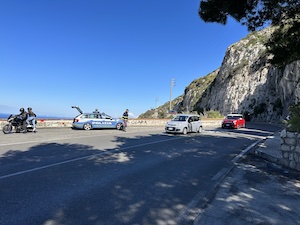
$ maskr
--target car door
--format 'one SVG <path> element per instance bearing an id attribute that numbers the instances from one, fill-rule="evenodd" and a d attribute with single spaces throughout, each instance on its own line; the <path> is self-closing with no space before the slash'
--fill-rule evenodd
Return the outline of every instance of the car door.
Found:
<path id="1" fill-rule="evenodd" d="M 193 125 L 193 117 L 191 116 L 187 119 L 188 125 L 188 132 L 193 132 L 193 128 L 194 130 Z"/>
<path id="2" fill-rule="evenodd" d="M 109 116 L 107 115 L 102 115 L 103 122 L 102 123 L 103 128 L 114 128 L 116 125 L 115 121 Z"/>
<path id="3" fill-rule="evenodd" d="M 237 120 L 237 128 L 241 127 L 242 119 L 240 116 Z"/>
<path id="4" fill-rule="evenodd" d="M 240 127 L 244 127 L 245 121 L 243 117 L 242 117 L 239 119 Z"/>
<path id="5" fill-rule="evenodd" d="M 89 118 L 91 121 L 93 128 L 102 128 L 102 119 L 100 114 L 91 114 L 90 113 Z"/>
<path id="6" fill-rule="evenodd" d="M 197 132 L 199 128 L 200 124 L 200 120 L 198 116 L 193 116 L 192 128 L 192 132 Z"/>

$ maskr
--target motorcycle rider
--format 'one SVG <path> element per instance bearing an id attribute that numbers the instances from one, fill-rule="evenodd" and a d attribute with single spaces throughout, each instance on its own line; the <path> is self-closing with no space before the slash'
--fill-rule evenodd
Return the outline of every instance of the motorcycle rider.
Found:
<path id="1" fill-rule="evenodd" d="M 31 107 L 29 107 L 27 108 L 28 112 L 28 116 L 26 120 L 27 125 L 30 125 L 30 121 L 32 121 L 33 128 L 33 132 L 36 132 L 36 114 L 33 112 Z"/>
<path id="2" fill-rule="evenodd" d="M 27 125 L 26 120 L 28 115 L 24 108 L 20 108 L 20 114 L 16 115 L 18 118 L 19 116 L 22 122 L 23 133 L 27 133 Z"/>

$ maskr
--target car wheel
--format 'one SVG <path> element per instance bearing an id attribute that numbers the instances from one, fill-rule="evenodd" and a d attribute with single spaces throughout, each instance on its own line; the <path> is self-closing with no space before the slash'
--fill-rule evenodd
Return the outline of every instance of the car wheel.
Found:
<path id="1" fill-rule="evenodd" d="M 197 132 L 200 133 L 203 131 L 203 130 L 202 126 L 200 126 Z"/>
<path id="2" fill-rule="evenodd" d="M 184 128 L 183 130 L 183 134 L 186 135 L 187 133 L 187 128 Z"/>
<path id="3" fill-rule="evenodd" d="M 83 127 L 84 129 L 85 130 L 91 130 L 92 129 L 92 125 L 90 123 L 86 123 L 86 125 L 85 123 Z"/>
<path id="4" fill-rule="evenodd" d="M 118 123 L 116 126 L 117 131 L 118 130 L 122 130 L 123 128 L 123 124 L 122 123 Z"/>

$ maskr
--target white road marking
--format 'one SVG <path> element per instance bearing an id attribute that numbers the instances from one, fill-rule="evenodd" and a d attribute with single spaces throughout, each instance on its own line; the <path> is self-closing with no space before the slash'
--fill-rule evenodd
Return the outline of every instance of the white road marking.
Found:
<path id="1" fill-rule="evenodd" d="M 225 174 L 228 169 L 229 168 L 223 168 L 210 180 L 214 180 L 214 181 L 218 180 Z"/>
<path id="2" fill-rule="evenodd" d="M 41 143 L 39 142 L 47 143 L 55 141 L 65 140 L 72 139 L 80 138 L 84 138 L 88 137 L 88 138 L 92 137 L 96 137 L 107 136 L 114 134 L 119 135 L 118 133 L 110 132 L 109 133 L 92 135 L 84 136 L 83 135 L 79 136 L 75 136 L 65 137 L 49 139 L 50 138 L 38 140 L 27 141 L 19 142 L 10 143 L 0 144 L 0 147 L 5 146 L 15 145 L 19 145 L 35 143 Z M 139 129 L 138 131 L 134 131 L 124 132 L 120 131 L 120 134 L 124 135 L 125 134 L 139 133 L 141 132 Z"/>
<path id="3" fill-rule="evenodd" d="M 103 152 L 95 154 L 93 154 L 81 157 L 63 161 L 56 163 L 51 164 L 30 169 L 13 173 L 1 176 L 0 175 L 0 180 L 11 177 L 19 175 L 36 171 L 44 169 L 61 165 L 89 158 L 102 155 L 107 154 L 118 152 L 128 149 L 144 146 L 149 145 L 155 144 L 163 142 L 173 141 L 175 139 L 181 139 L 187 137 L 185 136 L 181 136 L 179 137 L 175 137 L 171 139 L 168 139 L 150 142 L 145 143 L 131 146 L 121 148 Z"/>
<path id="4" fill-rule="evenodd" d="M 190 216 L 193 215 L 192 217 L 197 214 L 194 209 L 201 199 L 205 198 L 207 193 L 203 192 L 204 191 L 199 191 L 186 206 L 181 212 L 177 218 L 177 221 L 181 222 L 182 221 L 186 219 Z M 231 170 L 238 161 L 240 159 L 249 151 L 258 144 L 262 141 L 266 139 L 268 137 L 264 137 L 249 146 L 245 149 L 231 161 L 233 164 L 234 165 L 229 168 L 222 168 L 211 180 L 217 181 L 216 188 L 218 185 L 218 183 L 222 182 L 222 181 Z"/>

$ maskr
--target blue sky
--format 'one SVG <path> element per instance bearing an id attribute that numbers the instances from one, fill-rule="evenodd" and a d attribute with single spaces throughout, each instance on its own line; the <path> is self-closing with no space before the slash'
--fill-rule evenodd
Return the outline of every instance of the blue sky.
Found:
<path id="1" fill-rule="evenodd" d="M 173 77 L 177 81 L 172 90 L 173 99 L 183 93 L 185 88 L 195 79 L 206 75 L 220 66 L 227 48 L 247 35 L 247 29 L 231 19 L 226 26 L 213 23 L 204 23 L 198 16 L 199 0 L 155 0 L 149 1 L 137 0 L 10 0 L 0 2 L 0 75 L 1 79 L 0 96 L 0 112 L 9 113 L 17 113 L 20 107 L 26 108 L 30 106 L 39 115 L 75 116 L 79 113 L 70 107 L 77 104 L 83 111 L 88 112 L 96 108 L 112 116 L 121 116 L 125 109 L 129 109 L 133 116 L 137 116 L 147 110 L 155 107 L 157 98 L 157 106 L 161 105 L 170 100 L 170 82 Z"/>

